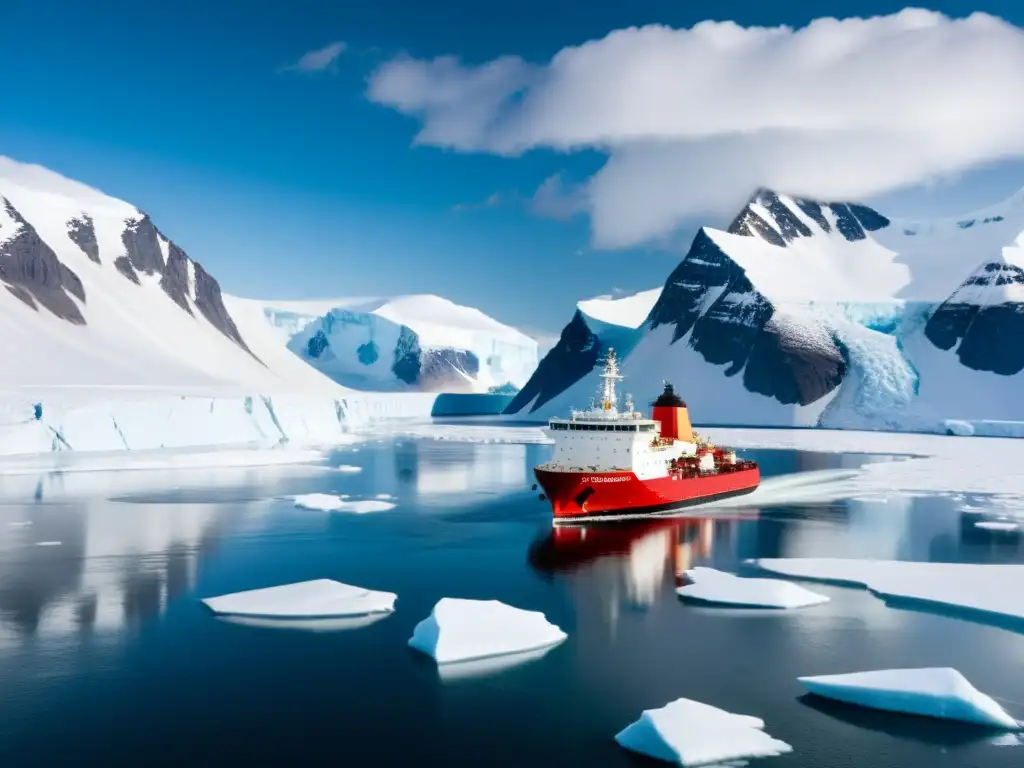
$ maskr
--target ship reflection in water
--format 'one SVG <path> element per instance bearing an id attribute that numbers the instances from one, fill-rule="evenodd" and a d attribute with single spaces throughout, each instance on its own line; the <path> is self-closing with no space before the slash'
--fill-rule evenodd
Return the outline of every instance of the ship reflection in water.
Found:
<path id="1" fill-rule="evenodd" d="M 645 609 L 655 604 L 661 590 L 684 585 L 686 570 L 710 561 L 718 548 L 721 556 L 736 563 L 741 549 L 739 521 L 754 519 L 749 516 L 726 517 L 677 518 L 629 523 L 610 523 L 553 527 L 545 536 L 535 541 L 530 548 L 528 558 L 534 570 L 545 576 L 565 575 L 571 581 L 583 579 L 604 582 L 606 589 L 598 590 L 611 598 L 613 619 L 621 603 L 627 607 Z"/>

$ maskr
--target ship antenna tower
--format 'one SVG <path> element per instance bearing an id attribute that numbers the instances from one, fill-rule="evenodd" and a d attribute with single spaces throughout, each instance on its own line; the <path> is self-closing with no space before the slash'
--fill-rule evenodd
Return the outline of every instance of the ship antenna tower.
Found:
<path id="1" fill-rule="evenodd" d="M 600 397 L 602 410 L 616 410 L 617 400 L 616 383 L 624 377 L 619 372 L 618 361 L 613 348 L 609 348 L 605 361 L 604 368 L 601 374 Z"/>

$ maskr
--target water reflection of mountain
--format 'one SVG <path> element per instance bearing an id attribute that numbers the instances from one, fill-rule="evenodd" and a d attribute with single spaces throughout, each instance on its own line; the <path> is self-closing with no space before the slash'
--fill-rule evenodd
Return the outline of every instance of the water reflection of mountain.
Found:
<path id="1" fill-rule="evenodd" d="M 447 444 L 442 441 L 409 441 L 397 443 L 388 450 L 393 451 L 393 476 L 402 484 L 413 488 L 420 502 L 429 504 L 433 500 L 448 506 L 461 500 L 471 504 L 480 501 L 475 495 L 481 493 L 498 493 L 522 489 L 532 482 L 532 467 L 535 463 L 529 454 L 537 447 L 517 444 Z"/>
<path id="2" fill-rule="evenodd" d="M 192 587 L 198 559 L 216 545 L 217 531 L 214 522 L 214 508 L 207 505 L 124 505 L 98 501 L 70 504 L 30 503 L 24 506 L 0 506 L 0 640 L 49 636 L 72 632 L 110 632 L 137 625 L 163 612 L 168 602 Z"/>

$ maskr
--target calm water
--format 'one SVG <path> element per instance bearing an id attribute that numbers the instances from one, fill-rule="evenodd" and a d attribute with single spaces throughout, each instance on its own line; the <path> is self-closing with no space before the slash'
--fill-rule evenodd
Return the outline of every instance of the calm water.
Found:
<path id="1" fill-rule="evenodd" d="M 776 613 L 699 608 L 680 602 L 673 592 L 682 569 L 703 563 L 729 570 L 749 557 L 830 556 L 1024 562 L 1020 539 L 976 530 L 948 497 L 891 499 L 887 504 L 852 501 L 816 506 L 726 510 L 717 518 L 590 532 L 586 539 L 553 540 L 546 509 L 531 490 L 531 466 L 547 458 L 547 447 L 389 440 L 338 453 L 331 461 L 362 466 L 361 474 L 268 469 L 228 472 L 90 474 L 5 478 L 0 485 L 0 765 L 285 764 L 536 766 L 638 766 L 651 764 L 619 749 L 612 736 L 642 712 L 683 696 L 767 720 L 767 732 L 794 745 L 794 754 L 752 763 L 783 768 L 1009 767 L 1024 764 L 1024 747 L 996 746 L 989 731 L 812 702 L 802 698 L 797 676 L 905 666 L 956 666 L 975 684 L 1024 719 L 1024 645 L 1022 634 L 936 615 L 889 608 L 864 591 L 818 586 L 833 602 L 803 611 Z M 571 638 L 539 660 L 486 675 L 448 679 L 405 646 L 414 626 L 441 596 L 493 598 L 548 614 Z M 322 576 L 399 594 L 396 613 L 364 628 L 330 632 L 272 629 L 226 623 L 208 614 L 197 598 Z M 283 496 L 320 491 L 369 498 L 384 492 L 398 497 L 395 511 L 361 516 L 300 511 Z M 749 451 L 768 475 L 859 464 L 875 458 Z"/>

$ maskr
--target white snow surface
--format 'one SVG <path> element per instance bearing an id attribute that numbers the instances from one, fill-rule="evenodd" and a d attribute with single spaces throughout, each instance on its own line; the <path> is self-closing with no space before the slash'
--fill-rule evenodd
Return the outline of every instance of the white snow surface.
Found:
<path id="1" fill-rule="evenodd" d="M 697 567 L 684 572 L 690 584 L 677 588 L 677 595 L 687 599 L 717 605 L 723 605 L 753 608 L 786 609 L 806 607 L 822 604 L 829 601 L 828 597 L 811 591 L 789 581 L 759 578 L 743 578 L 708 567 Z"/>
<path id="2" fill-rule="evenodd" d="M 891 454 L 912 457 L 870 463 L 843 480 L 850 496 L 886 496 L 911 492 L 999 494 L 1012 499 L 1024 499 L 1024 474 L 1018 471 L 1024 463 L 1024 441 L 1007 438 L 987 438 L 981 441 L 970 438 L 943 435 L 829 430 L 749 429 L 713 428 L 702 431 L 717 444 L 737 449 L 750 448 L 794 449 L 813 452 Z"/>
<path id="3" fill-rule="evenodd" d="M 607 324 L 636 329 L 642 325 L 655 305 L 662 292 L 661 287 L 626 296 L 615 297 L 607 295 L 577 302 L 577 308 L 586 316 Z"/>
<path id="4" fill-rule="evenodd" d="M 798 678 L 807 690 L 817 695 L 848 703 L 881 710 L 967 722 L 1001 729 L 1018 730 L 1019 724 L 995 700 L 975 689 L 959 671 L 951 668 L 917 668 L 869 671 L 856 673 L 805 677 Z"/>
<path id="5" fill-rule="evenodd" d="M 409 641 L 410 647 L 432 657 L 440 664 L 469 661 L 511 654 L 519 654 L 552 647 L 564 641 L 567 636 L 561 629 L 547 621 L 543 613 L 520 609 L 495 600 L 475 600 L 456 598 L 442 598 L 434 607 L 430 616 L 417 624 Z"/>
<path id="6" fill-rule="evenodd" d="M 971 564 L 824 558 L 760 559 L 750 561 L 765 571 L 794 578 L 866 587 L 876 596 L 978 613 L 984 616 L 1024 622 L 1024 592 L 1011 586 L 1024 583 L 1024 565 Z"/>
<path id="7" fill-rule="evenodd" d="M 686 698 L 680 698 L 658 709 L 645 710 L 639 719 L 617 734 L 615 738 L 622 747 L 649 757 L 685 766 L 736 765 L 738 761 L 754 758 L 776 756 L 792 752 L 792 746 L 771 737 L 763 730 L 765 723 L 759 718 L 736 714 Z"/>
<path id="8" fill-rule="evenodd" d="M 298 618 L 311 619 L 356 616 L 379 613 L 388 613 L 394 610 L 394 603 L 398 596 L 392 593 L 369 590 L 328 579 L 318 579 L 279 586 L 251 590 L 203 599 L 203 603 L 216 613 L 252 617 L 281 619 Z"/>

